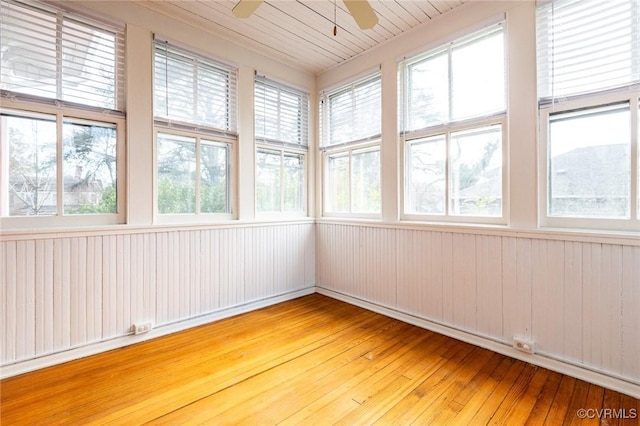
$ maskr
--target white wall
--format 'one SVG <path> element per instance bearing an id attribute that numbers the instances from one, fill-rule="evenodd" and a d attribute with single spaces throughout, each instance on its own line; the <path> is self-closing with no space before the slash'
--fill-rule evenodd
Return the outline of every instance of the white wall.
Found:
<path id="1" fill-rule="evenodd" d="M 537 115 L 535 25 L 535 1 L 470 2 L 429 23 L 318 76 L 317 87 L 323 89 L 381 64 L 383 90 L 382 143 L 382 222 L 319 220 L 317 226 L 317 288 L 320 292 L 557 370 L 640 396 L 640 240 L 637 234 L 591 233 L 539 229 L 537 217 Z M 508 225 L 504 227 L 411 223 L 401 221 L 399 199 L 403 180 L 399 168 L 401 147 L 398 139 L 396 74 L 398 61 L 478 29 L 505 16 L 508 76 L 507 159 L 505 170 L 509 175 Z M 514 337 L 534 340 L 536 356 L 525 355 L 510 348 Z"/>

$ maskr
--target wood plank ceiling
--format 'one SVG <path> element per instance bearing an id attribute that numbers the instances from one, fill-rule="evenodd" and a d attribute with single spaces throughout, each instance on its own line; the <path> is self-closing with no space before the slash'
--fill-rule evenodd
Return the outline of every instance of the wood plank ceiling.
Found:
<path id="1" fill-rule="evenodd" d="M 244 19 L 236 18 L 231 12 L 238 0 L 141 0 L 139 4 L 156 11 L 173 17 L 304 71 L 317 74 L 335 66 L 430 20 L 462 4 L 464 0 L 368 0 L 380 20 L 372 30 L 360 30 L 341 0 L 296 0 L 266 0 L 251 17 Z M 337 27 L 337 35 L 333 36 L 334 16 Z"/>

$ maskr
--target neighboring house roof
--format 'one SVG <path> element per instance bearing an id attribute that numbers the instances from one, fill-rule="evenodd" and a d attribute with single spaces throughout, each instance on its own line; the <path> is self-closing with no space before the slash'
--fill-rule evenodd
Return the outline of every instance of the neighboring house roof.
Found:
<path id="1" fill-rule="evenodd" d="M 550 164 L 551 192 L 555 198 L 568 197 L 626 197 L 629 193 L 629 178 L 630 174 L 629 153 L 629 146 L 625 144 L 613 144 L 578 148 L 552 158 Z"/>
<path id="2" fill-rule="evenodd" d="M 559 155 L 552 159 L 550 166 L 551 190 L 554 198 L 571 197 L 624 197 L 629 195 L 629 147 L 625 144 L 613 144 L 578 148 Z M 485 173 L 486 179 L 480 180 L 473 185 L 460 191 L 460 198 L 470 199 L 489 196 L 499 198 L 501 193 L 501 176 L 499 167 Z"/>
<path id="3" fill-rule="evenodd" d="M 95 179 L 88 180 L 70 176 L 64 176 L 64 187 L 65 193 L 78 192 L 98 192 L 102 191 L 104 186 L 101 180 Z M 10 180 L 10 184 L 15 187 L 18 188 L 25 184 L 25 177 L 20 175 L 12 176 Z M 49 191 L 55 191 L 57 187 L 55 178 L 51 178 L 47 183 Z M 31 178 L 28 182 L 34 182 L 36 178 Z M 30 185 L 32 183 L 26 183 L 27 187 L 31 190 Z"/>
<path id="4" fill-rule="evenodd" d="M 501 168 L 494 168 L 494 169 L 487 171 L 484 178 L 479 180 L 473 185 L 464 189 L 459 192 L 460 198 L 473 199 L 483 197 L 501 198 L 502 188 Z"/>

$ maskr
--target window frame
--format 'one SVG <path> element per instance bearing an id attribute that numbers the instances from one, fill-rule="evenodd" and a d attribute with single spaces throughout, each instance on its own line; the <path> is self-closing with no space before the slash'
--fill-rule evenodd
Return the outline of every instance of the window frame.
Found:
<path id="1" fill-rule="evenodd" d="M 237 193 L 236 176 L 238 141 L 237 127 L 238 117 L 237 93 L 238 87 L 238 70 L 234 66 L 220 61 L 208 55 L 200 53 L 195 49 L 175 43 L 155 34 L 153 45 L 153 70 L 151 75 L 153 91 L 153 188 L 153 224 L 198 224 L 209 223 L 213 221 L 228 221 L 236 218 Z M 224 128 L 216 128 L 209 124 L 204 124 L 199 120 L 197 115 L 193 117 L 193 121 L 185 121 L 174 118 L 169 114 L 164 113 L 156 115 L 156 81 L 156 55 L 158 51 L 158 45 L 164 45 L 166 54 L 170 51 L 172 55 L 179 55 L 189 60 L 192 66 L 199 66 L 214 67 L 224 73 L 228 73 L 226 85 L 227 94 L 225 108 L 226 113 Z M 159 208 L 158 149 L 158 137 L 159 133 L 195 139 L 195 161 L 196 165 L 195 182 L 196 199 L 193 213 L 160 213 Z M 227 163 L 227 185 L 226 192 L 227 212 L 201 213 L 200 187 L 200 165 L 201 139 L 217 144 L 222 144 L 228 146 Z M 165 90 L 169 86 L 165 82 Z M 197 103 L 197 98 L 191 101 Z M 194 87 L 198 83 L 194 81 Z"/>
<path id="2" fill-rule="evenodd" d="M 640 90 L 615 90 L 591 95 L 584 95 L 558 103 L 551 103 L 539 107 L 539 140 L 538 161 L 540 173 L 538 175 L 538 191 L 539 197 L 538 208 L 539 226 L 543 228 L 570 229 L 583 229 L 603 231 L 638 231 L 640 227 L 640 184 L 639 180 L 640 154 L 639 144 L 640 134 L 639 128 L 640 114 Z M 630 190 L 630 218 L 597 218 L 593 217 L 553 216 L 548 213 L 550 207 L 549 198 L 549 186 L 551 182 L 548 178 L 549 174 L 549 144 L 550 116 L 564 112 L 578 111 L 584 109 L 596 108 L 625 101 L 629 103 L 631 117 L 630 128 Z"/>
<path id="3" fill-rule="evenodd" d="M 382 192 L 380 196 L 381 200 L 378 212 L 358 212 L 353 209 L 352 157 L 354 151 L 378 151 L 380 160 L 379 171 L 378 169 L 380 191 L 382 191 L 382 157 L 382 75 L 378 67 L 374 72 L 370 72 L 337 85 L 332 89 L 321 92 L 319 102 L 320 144 L 319 148 L 320 156 L 322 189 L 321 193 L 322 217 L 347 218 L 355 218 L 377 220 L 382 219 Z M 326 106 L 332 96 L 338 96 L 350 91 L 354 92 L 359 88 L 375 81 L 376 79 L 380 87 L 379 99 L 380 105 L 380 133 L 372 133 L 354 140 L 331 143 L 330 119 L 331 113 L 330 108 Z M 328 169 L 329 157 L 345 153 L 349 159 L 348 173 L 349 212 L 338 212 L 328 210 L 329 184 L 329 176 Z"/>
<path id="4" fill-rule="evenodd" d="M 538 78 L 538 195 L 538 226 L 543 229 L 582 230 L 607 233 L 624 232 L 640 233 L 640 132 L 639 128 L 640 114 L 640 56 L 638 52 L 640 23 L 636 18 L 640 13 L 640 0 L 628 0 L 631 23 L 629 39 L 616 38 L 618 48 L 628 46 L 629 58 L 619 55 L 596 55 L 604 49 L 585 50 L 585 45 L 577 46 L 582 49 L 578 71 L 568 76 L 561 75 L 562 67 L 556 67 L 553 46 L 567 44 L 566 40 L 553 38 L 558 32 L 568 28 L 554 28 L 555 13 L 559 13 L 557 25 L 567 25 L 570 29 L 579 28 L 584 39 L 591 40 L 580 19 L 587 19 L 600 32 L 604 27 L 592 10 L 589 15 L 584 16 L 585 6 L 582 2 L 561 1 L 540 3 L 536 10 L 536 37 L 538 45 L 536 67 Z M 550 214 L 549 186 L 551 185 L 549 161 L 551 116 L 625 103 L 629 103 L 630 119 L 629 163 L 630 171 L 629 194 L 629 218 L 564 216 L 554 216 Z M 600 77 L 613 65 L 626 65 L 618 69 L 626 71 L 626 77 L 614 76 L 614 80 L 592 80 L 585 90 L 580 85 L 566 86 L 567 82 L 574 82 L 591 77 Z M 583 64 L 588 64 L 593 73 L 585 76 Z M 628 15 L 611 14 L 608 18 L 624 18 Z M 557 60 L 566 59 L 568 54 L 563 50 Z M 565 31 L 560 33 L 575 38 L 575 33 Z M 621 8 L 626 2 L 619 2 L 612 6 Z M 567 23 L 563 19 L 570 15 L 572 20 Z M 556 77 L 560 82 L 560 88 L 555 87 Z M 582 57 L 591 58 L 589 63 Z M 567 62 L 576 68 L 576 63 Z"/>
<path id="5" fill-rule="evenodd" d="M 234 140 L 202 132 L 155 125 L 154 130 L 154 147 L 153 151 L 154 159 L 154 184 L 153 188 L 154 210 L 154 223 L 163 224 L 195 224 L 219 220 L 229 220 L 234 219 L 235 196 L 233 191 L 234 183 L 233 165 L 236 154 L 237 145 Z M 185 137 L 195 139 L 195 155 L 194 159 L 195 165 L 195 199 L 194 212 L 180 213 L 160 213 L 158 199 L 159 193 L 158 164 L 158 134 L 165 134 L 171 136 Z M 228 149 L 227 154 L 227 171 L 226 175 L 227 183 L 226 195 L 227 205 L 227 212 L 220 212 L 206 213 L 201 212 L 201 186 L 200 167 L 202 139 L 206 141 L 220 146 L 226 145 Z"/>
<path id="6" fill-rule="evenodd" d="M 323 179 L 322 192 L 323 216 L 328 217 L 358 218 L 367 219 L 381 219 L 382 215 L 382 202 L 380 206 L 380 211 L 375 213 L 354 211 L 353 206 L 353 173 L 352 175 L 353 167 L 353 152 L 369 152 L 378 151 L 381 160 L 381 138 L 363 143 L 358 143 L 350 144 L 327 149 L 322 152 L 322 163 Z M 348 157 L 348 182 L 347 186 L 349 193 L 349 212 L 340 212 L 327 210 L 328 202 L 329 178 L 328 167 L 329 157 L 343 154 Z M 379 188 L 382 189 L 382 177 L 380 173 Z"/>
<path id="7" fill-rule="evenodd" d="M 238 72 L 237 67 L 202 53 L 193 48 L 166 39 L 154 33 L 153 50 L 153 68 L 151 77 L 153 88 L 153 111 L 154 123 L 170 127 L 174 125 L 197 129 L 201 128 L 211 131 L 215 131 L 224 136 L 237 137 L 238 111 Z M 168 98 L 169 84 L 168 71 L 169 73 L 168 58 L 182 58 L 180 65 L 187 65 L 193 68 L 192 76 L 199 76 L 201 70 L 212 69 L 218 74 L 225 75 L 226 80 L 225 87 L 221 92 L 225 92 L 225 114 L 223 126 L 217 127 L 211 123 L 203 122 L 200 118 L 198 110 L 201 90 L 198 83 L 207 81 L 205 77 L 202 81 L 196 79 L 191 83 L 194 99 L 191 98 L 194 116 L 186 120 L 175 117 L 169 110 L 170 105 L 166 103 L 166 112 L 156 115 L 156 100 L 159 95 L 156 85 L 156 56 L 164 47 L 165 71 L 165 97 Z"/>
<path id="8" fill-rule="evenodd" d="M 50 52 L 56 59 L 55 80 L 55 96 L 42 96 L 2 89 L 2 97 L 10 100 L 1 104 L 0 111 L 12 116 L 26 118 L 51 117 L 56 129 L 56 213 L 51 215 L 0 216 L 5 229 L 54 228 L 63 227 L 71 228 L 120 225 L 126 223 L 128 206 L 127 181 L 127 157 L 126 134 L 124 48 L 125 42 L 124 25 L 120 23 L 97 21 L 92 17 L 44 3 L 31 4 L 18 1 L 7 1 L 9 4 L 27 9 L 33 14 L 47 16 L 56 22 L 55 52 Z M 66 122 L 103 124 L 116 129 L 116 213 L 64 213 L 64 139 L 63 128 Z M 67 99 L 64 95 L 64 61 L 62 57 L 64 44 L 63 31 L 67 22 L 73 27 L 78 25 L 112 35 L 114 40 L 113 73 L 113 108 L 80 103 Z M 0 193 L 2 209 L 8 213 L 9 192 L 2 189 L 9 186 L 9 170 L 4 166 L 9 160 L 9 141 L 0 143 L 0 160 L 3 166 L 0 175 Z"/>
<path id="9" fill-rule="evenodd" d="M 272 219 L 285 217 L 290 218 L 299 218 L 307 216 L 308 206 L 307 186 L 308 166 L 308 150 L 279 147 L 275 145 L 260 143 L 256 145 L 256 180 L 255 205 L 256 215 L 261 218 L 268 218 Z M 264 151 L 278 152 L 280 156 L 280 210 L 276 211 L 266 211 L 258 210 L 257 170 L 258 168 L 257 159 L 257 152 Z M 302 157 L 303 165 L 302 173 L 303 177 L 301 184 L 301 198 L 302 210 L 297 211 L 289 210 L 285 210 L 284 206 L 285 202 L 285 191 L 283 182 L 284 176 L 284 156 L 287 154 L 298 155 Z"/>
<path id="10" fill-rule="evenodd" d="M 309 128 L 310 106 L 309 93 L 289 85 L 262 75 L 256 72 L 253 83 L 254 93 L 254 129 L 255 153 L 254 174 L 255 178 L 254 207 L 256 217 L 270 219 L 307 217 L 309 202 L 308 195 L 308 188 Z M 299 138 L 297 143 L 285 141 L 262 134 L 258 129 L 257 122 L 259 113 L 256 105 L 258 98 L 255 94 L 260 90 L 266 91 L 265 88 L 260 89 L 259 85 L 268 86 L 277 90 L 278 94 L 286 92 L 300 98 L 301 104 L 299 111 L 299 122 L 298 126 Z M 258 203 L 258 153 L 262 150 L 280 153 L 280 209 L 276 211 L 259 210 Z M 301 189 L 301 199 L 302 209 L 298 211 L 290 211 L 285 209 L 284 164 L 284 158 L 285 154 L 301 155 L 303 163 Z M 281 111 L 281 103 L 278 95 L 276 111 L 279 117 Z"/>
<path id="11" fill-rule="evenodd" d="M 108 111 L 124 112 L 126 100 L 125 89 L 126 84 L 125 69 L 125 25 L 120 22 L 101 21 L 74 11 L 61 8 L 44 2 L 28 3 L 21 0 L 0 0 L 0 9 L 3 3 L 28 10 L 35 15 L 39 14 L 52 17 L 56 22 L 55 50 L 53 54 L 56 63 L 53 71 L 55 75 L 55 96 L 42 96 L 4 89 L 0 89 L 3 96 L 22 101 L 48 104 L 63 107 L 67 107 L 101 112 Z M 65 63 L 65 34 L 66 22 L 70 26 L 82 26 L 99 32 L 112 34 L 114 41 L 114 59 L 113 82 L 113 106 L 95 105 L 65 99 L 65 85 L 66 81 L 64 77 L 67 73 Z M 70 48 L 71 52 L 75 53 L 74 49 Z"/>
<path id="12" fill-rule="evenodd" d="M 508 95 L 509 76 L 506 22 L 502 19 L 480 29 L 476 29 L 455 39 L 399 61 L 398 66 L 398 95 L 400 159 L 399 171 L 401 180 L 399 194 L 400 219 L 406 221 L 483 225 L 508 225 L 510 218 L 509 182 L 510 170 L 509 166 Z M 451 172 L 450 138 L 452 133 L 468 131 L 496 125 L 500 125 L 502 130 L 501 151 L 501 192 L 501 216 L 466 215 L 450 213 L 451 207 Z M 451 83 L 453 73 L 451 55 L 457 44 L 471 43 L 489 36 L 499 30 L 503 38 L 504 96 L 504 110 L 489 112 L 483 115 L 455 120 L 452 116 L 453 89 Z M 445 173 L 445 214 L 433 214 L 410 212 L 407 207 L 408 191 L 408 165 L 407 158 L 408 146 L 418 140 L 432 137 L 444 134 L 446 146 Z M 424 128 L 406 130 L 406 122 L 410 116 L 407 92 L 409 85 L 409 66 L 437 56 L 443 53 L 447 54 L 448 68 L 448 119 L 441 123 L 430 125 Z"/>
<path id="13" fill-rule="evenodd" d="M 451 124 L 413 133 L 407 138 L 401 136 L 401 164 L 400 171 L 402 178 L 402 189 L 400 193 L 401 219 L 409 221 L 419 221 L 483 224 L 498 225 L 504 225 L 508 223 L 509 214 L 508 189 L 509 173 L 508 160 L 508 145 L 507 116 L 502 115 L 464 121 L 459 123 Z M 502 134 L 502 171 L 501 175 L 502 195 L 502 216 L 479 216 L 450 214 L 450 171 L 451 167 L 450 144 L 450 135 L 455 133 L 490 127 L 493 126 L 501 126 Z M 407 212 L 405 201 L 408 195 L 407 185 L 410 184 L 407 180 L 407 146 L 418 140 L 441 135 L 445 137 L 446 150 L 445 173 L 445 215 Z"/>
<path id="14" fill-rule="evenodd" d="M 62 183 L 64 174 L 63 157 L 64 140 L 62 134 L 62 128 L 66 120 L 77 120 L 115 126 L 116 132 L 116 195 L 116 213 L 82 213 L 76 214 L 64 213 L 64 190 L 56 192 L 56 207 L 57 211 L 56 215 L 10 216 L 2 216 L 3 227 L 18 229 L 36 227 L 70 227 L 111 225 L 124 224 L 126 220 L 127 207 L 126 184 L 126 150 L 125 135 L 126 121 L 124 117 L 81 109 L 63 108 L 47 105 L 35 105 L 14 100 L 9 107 L 1 107 L 0 112 L 7 112 L 14 116 L 28 118 L 42 116 L 55 117 L 56 133 L 56 188 L 63 187 Z M 8 187 L 8 181 L 9 177 L 8 168 L 3 165 L 3 171 L 0 175 L 0 188 Z M 9 146 L 7 142 L 0 147 L 1 151 L 2 162 L 8 161 L 8 152 Z M 8 202 L 9 193 L 3 193 L 2 205 Z"/>

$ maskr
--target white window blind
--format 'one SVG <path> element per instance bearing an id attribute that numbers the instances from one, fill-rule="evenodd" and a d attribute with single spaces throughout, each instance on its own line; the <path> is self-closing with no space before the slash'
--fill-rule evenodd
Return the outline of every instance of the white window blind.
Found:
<path id="1" fill-rule="evenodd" d="M 635 84 L 640 80 L 640 0 L 558 0 L 542 3 L 537 10 L 538 80 L 539 97 L 542 104 L 557 98 L 608 90 Z"/>
<path id="2" fill-rule="evenodd" d="M 236 133 L 236 111 L 237 69 L 188 51 L 162 40 L 156 39 L 155 44 L 154 73 L 154 112 L 156 123 L 169 122 L 177 122 L 200 126 L 204 126 L 229 133 Z"/>
<path id="3" fill-rule="evenodd" d="M 258 75 L 256 74 L 254 94 L 255 116 L 255 134 L 256 142 L 292 144 L 298 146 L 308 146 L 308 123 L 309 97 L 306 93 Z"/>
<path id="4" fill-rule="evenodd" d="M 405 133 L 468 119 L 489 116 L 504 112 L 506 108 L 506 88 L 503 23 L 499 23 L 402 62 L 399 67 L 402 99 L 401 122 Z"/>
<path id="5" fill-rule="evenodd" d="M 0 67 L 0 85 L 3 95 L 30 100 L 54 100 L 60 103 L 124 111 L 124 30 L 99 22 L 95 22 L 46 5 L 36 5 L 7 0 L 0 0 L 0 33 L 2 57 Z"/>
<path id="6" fill-rule="evenodd" d="M 349 143 L 362 142 L 379 138 L 381 134 L 381 75 L 377 72 L 375 75 L 353 83 L 327 94 L 321 96 L 321 118 L 322 140 L 323 147 Z"/>

